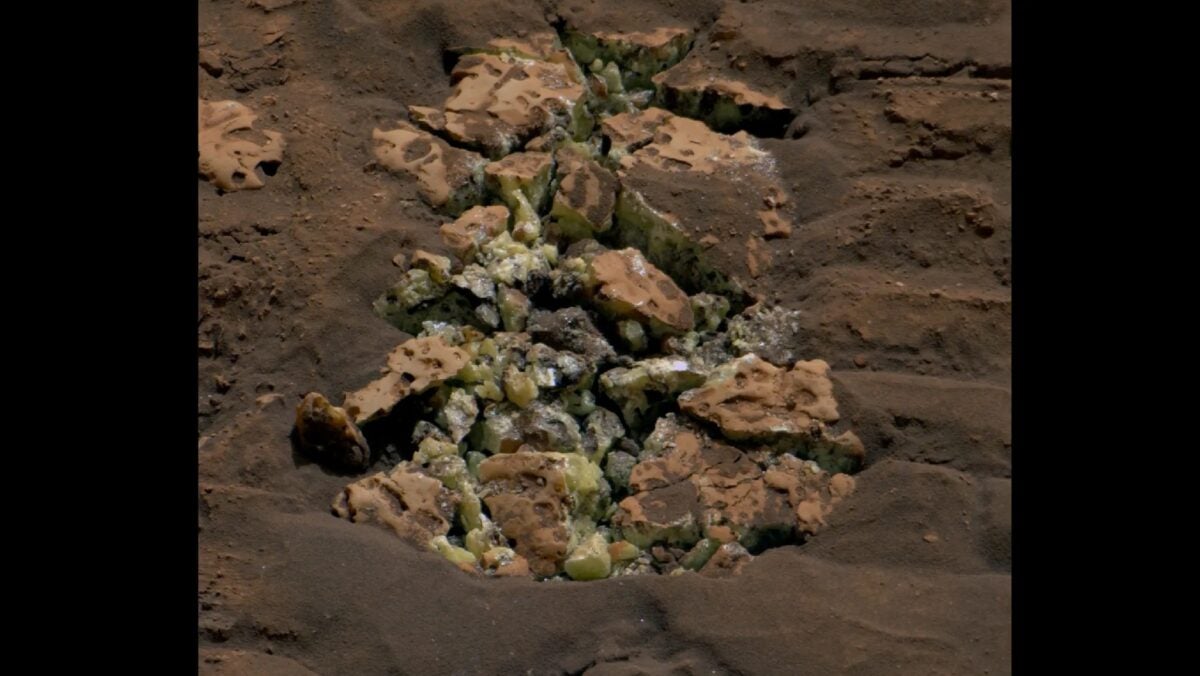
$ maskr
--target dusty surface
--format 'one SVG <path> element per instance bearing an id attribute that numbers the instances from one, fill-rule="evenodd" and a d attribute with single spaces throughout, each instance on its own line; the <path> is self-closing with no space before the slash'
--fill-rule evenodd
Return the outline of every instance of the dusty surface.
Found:
<path id="1" fill-rule="evenodd" d="M 1010 13 L 1006 2 L 887 3 L 876 0 L 664 3 L 514 2 L 376 2 L 200 3 L 200 100 L 240 102 L 258 115 L 253 128 L 281 132 L 287 151 L 261 188 L 219 194 L 214 184 L 198 179 L 201 312 L 199 317 L 200 639 L 204 673 L 535 674 L 737 673 L 998 674 L 1011 672 Z M 792 226 L 791 236 L 766 238 L 759 218 L 721 220 L 721 211 L 767 205 L 713 201 L 677 181 L 658 195 L 677 218 L 715 221 L 717 243 L 735 242 L 767 301 L 800 310 L 796 354 L 829 362 L 842 422 L 861 436 L 868 462 L 824 530 L 802 546 L 768 550 L 732 578 L 629 576 L 595 583 L 543 584 L 523 579 L 477 580 L 382 529 L 358 527 L 331 514 L 330 501 L 348 482 L 295 454 L 288 436 L 300 398 L 309 391 L 344 393 L 380 377 L 380 360 L 406 337 L 375 314 L 370 303 L 399 276 L 392 257 L 419 249 L 448 255 L 438 228 L 448 220 L 422 202 L 419 185 L 379 167 L 371 131 L 399 129 L 410 105 L 439 108 L 453 93 L 444 50 L 503 38 L 528 40 L 560 16 L 584 30 L 634 32 L 669 25 L 697 28 L 695 45 L 679 66 L 702 60 L 721 75 L 781 100 L 797 114 L 782 134 L 754 141 L 772 156 L 787 200 L 777 210 Z"/>

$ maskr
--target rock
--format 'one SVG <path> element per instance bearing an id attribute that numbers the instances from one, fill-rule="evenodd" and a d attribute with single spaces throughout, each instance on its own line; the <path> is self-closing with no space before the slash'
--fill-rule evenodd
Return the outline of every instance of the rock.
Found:
<path id="1" fill-rule="evenodd" d="M 706 374 L 683 358 L 659 357 L 634 362 L 629 368 L 621 367 L 610 369 L 601 375 L 600 382 L 603 392 L 621 407 L 621 414 L 626 424 L 632 428 L 640 428 L 645 420 L 653 419 L 655 410 L 661 405 L 668 404 L 676 394 L 703 384 Z"/>
<path id="2" fill-rule="evenodd" d="M 564 570 L 572 580 L 596 580 L 608 577 L 612 569 L 612 559 L 608 550 L 608 544 L 603 535 L 596 533 L 585 540 L 574 549 L 564 563 Z"/>
<path id="3" fill-rule="evenodd" d="M 725 319 L 730 309 L 730 302 L 726 297 L 705 293 L 701 293 L 690 296 L 690 303 L 695 317 L 696 327 L 698 331 L 714 332 L 718 330 Z"/>
<path id="4" fill-rule="evenodd" d="M 668 423 L 664 428 L 656 427 L 657 442 L 647 441 L 647 447 L 662 446 L 660 454 L 648 456 L 632 468 L 629 479 L 630 496 L 621 501 L 612 522 L 626 539 L 643 548 L 658 544 L 690 548 L 704 538 L 713 539 L 680 563 L 697 571 L 719 543 L 735 541 L 752 550 L 790 542 L 819 531 L 835 505 L 853 490 L 853 479 L 843 474 L 830 476 L 814 463 L 788 455 L 757 461 L 741 451 L 684 426 Z"/>
<path id="5" fill-rule="evenodd" d="M 591 127 L 592 121 L 583 102 L 585 91 L 582 74 L 566 54 L 552 53 L 545 61 L 524 58 L 508 53 L 493 54 L 477 53 L 461 57 L 450 75 L 456 87 L 441 109 L 409 106 L 410 117 L 422 127 L 443 134 L 457 143 L 479 149 L 495 160 L 507 155 L 533 138 L 561 127 L 573 138 L 584 138 Z"/>
<path id="6" fill-rule="evenodd" d="M 730 343 L 739 357 L 752 353 L 777 366 L 791 366 L 799 357 L 796 347 L 801 332 L 802 316 L 800 312 L 779 306 L 768 309 L 761 304 L 757 304 L 729 320 L 728 333 Z"/>
<path id="7" fill-rule="evenodd" d="M 692 416 L 716 425 L 727 439 L 775 444 L 816 459 L 831 471 L 849 471 L 861 465 L 864 455 L 863 445 L 851 431 L 837 437 L 829 436 L 826 425 L 837 421 L 839 417 L 826 362 L 819 360 L 796 362 L 790 370 L 777 367 L 751 354 L 728 362 L 713 371 L 703 386 L 684 393 L 678 400 L 681 409 Z"/>
<path id="8" fill-rule="evenodd" d="M 419 547 L 426 547 L 434 537 L 448 534 L 457 506 L 456 496 L 436 479 L 426 476 L 409 463 L 401 463 L 388 473 L 379 473 L 360 480 L 347 486 L 334 501 L 333 510 L 336 515 L 355 523 L 369 523 L 390 529 L 398 536 Z"/>
<path id="9" fill-rule="evenodd" d="M 668 111 L 654 107 L 643 110 L 639 110 L 607 117 L 600 122 L 601 133 L 610 149 L 606 159 L 611 166 L 619 166 L 622 158 L 651 143 L 658 128 L 673 116 Z"/>
<path id="10" fill-rule="evenodd" d="M 605 476 L 614 488 L 624 491 L 628 490 L 630 476 L 633 468 L 638 462 L 636 457 L 623 451 L 616 451 L 607 455 L 605 466 Z"/>
<path id="11" fill-rule="evenodd" d="M 564 463 L 545 453 L 523 452 L 493 456 L 480 463 L 480 480 L 483 486 L 482 496 L 491 516 L 506 537 L 515 543 L 514 550 L 527 559 L 532 572 L 541 576 L 550 576 L 558 573 L 567 554 L 569 538 L 569 512 L 566 502 L 568 494 Z"/>
<path id="12" fill-rule="evenodd" d="M 462 262 L 471 261 L 482 245 L 507 230 L 510 211 L 503 205 L 471 207 L 452 223 L 443 224 L 439 229 L 443 241 Z"/>
<path id="13" fill-rule="evenodd" d="M 550 215 L 555 235 L 571 240 L 594 237 L 596 233 L 606 232 L 611 228 L 618 184 L 615 176 L 595 161 L 571 149 L 561 149 L 556 154 L 560 182 L 554 197 Z"/>
<path id="14" fill-rule="evenodd" d="M 600 31 L 586 32 L 569 27 L 563 41 L 578 63 L 589 64 L 598 59 L 604 62 L 615 63 L 621 71 L 623 88 L 628 89 L 653 89 L 652 77 L 680 61 L 690 48 L 695 35 L 693 30 L 682 27 L 660 27 L 649 31 L 627 32 Z"/>
<path id="15" fill-rule="evenodd" d="M 683 333 L 693 329 L 694 318 L 688 297 L 673 280 L 653 265 L 637 249 L 625 249 L 617 251 L 608 251 L 594 257 L 588 265 L 588 289 L 593 303 L 614 320 L 634 319 L 646 325 L 652 335 L 659 336 Z"/>
<path id="16" fill-rule="evenodd" d="M 454 444 L 461 442 L 469 432 L 474 424 L 479 412 L 478 402 L 474 396 L 462 388 L 454 388 L 445 402 L 441 404 L 437 417 L 438 424 L 449 433 L 450 439 Z"/>
<path id="17" fill-rule="evenodd" d="M 748 83 L 720 75 L 716 75 L 697 60 L 690 60 L 655 76 L 652 81 L 659 88 L 662 105 L 681 116 L 702 120 L 711 128 L 720 132 L 731 133 L 741 130 L 748 130 L 759 136 L 782 137 L 797 113 L 776 95 L 761 90 Z"/>
<path id="18" fill-rule="evenodd" d="M 483 171 L 486 161 L 477 154 L 451 146 L 445 141 L 401 121 L 397 129 L 386 131 L 375 128 L 372 134 L 375 143 L 373 152 L 380 164 L 392 172 L 409 175 L 417 179 L 419 195 L 431 206 L 456 215 L 481 201 L 483 196 Z"/>
<path id="19" fill-rule="evenodd" d="M 515 289 L 501 286 L 498 296 L 498 308 L 505 332 L 520 332 L 526 330 L 527 322 L 532 311 L 532 303 L 526 295 Z"/>
<path id="20" fill-rule="evenodd" d="M 463 350 L 448 344 L 440 335 L 423 338 L 415 338 L 401 344 L 391 352 L 388 358 L 388 372 L 362 389 L 347 395 L 343 406 L 353 418 L 355 423 L 360 425 L 387 415 L 402 400 L 412 394 L 419 394 L 455 375 L 468 362 L 470 355 Z"/>
<path id="21" fill-rule="evenodd" d="M 505 202 L 513 214 L 512 236 L 520 242 L 530 242 L 541 235 L 540 213 L 544 208 L 550 194 L 549 188 L 554 164 L 551 154 L 540 152 L 522 152 L 508 155 L 500 160 L 489 163 L 485 168 L 485 185 L 489 193 Z"/>
<path id="22" fill-rule="evenodd" d="M 320 393 L 310 391 L 297 407 L 295 427 L 300 450 L 319 463 L 335 468 L 353 471 L 363 471 L 370 465 L 371 455 L 368 443 L 345 409 L 334 406 Z"/>
<path id="23" fill-rule="evenodd" d="M 616 359 L 616 352 L 598 329 L 585 311 L 577 307 L 570 307 L 551 312 L 537 309 L 533 310 L 529 318 L 526 328 L 532 339 L 546 344 L 556 349 L 569 351 L 580 355 L 593 364 L 600 365 Z"/>
<path id="24" fill-rule="evenodd" d="M 254 129 L 257 114 L 246 106 L 235 101 L 206 102 L 199 99 L 199 174 L 225 192 L 264 187 L 263 174 L 273 174 L 282 161 L 286 144 L 280 132 Z"/>
<path id="25" fill-rule="evenodd" d="M 699 573 L 706 577 L 717 578 L 730 577 L 739 573 L 754 557 L 742 546 L 735 542 L 729 542 L 720 546 Z"/>

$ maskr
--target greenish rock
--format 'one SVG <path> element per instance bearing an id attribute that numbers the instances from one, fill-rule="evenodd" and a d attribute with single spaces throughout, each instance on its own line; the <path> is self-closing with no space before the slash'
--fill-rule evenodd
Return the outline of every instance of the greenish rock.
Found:
<path id="1" fill-rule="evenodd" d="M 613 487 L 627 493 L 629 489 L 629 481 L 632 470 L 638 461 L 637 457 L 624 451 L 613 451 L 606 456 L 605 463 L 605 475 Z"/>
<path id="2" fill-rule="evenodd" d="M 680 393 L 703 384 L 707 373 L 699 370 L 685 359 L 665 357 L 637 361 L 629 368 L 621 367 L 611 369 L 600 376 L 600 382 L 604 393 L 621 407 L 621 413 L 626 425 L 636 429 L 641 427 L 644 421 L 649 419 L 653 408 Z"/>
<path id="3" fill-rule="evenodd" d="M 472 565 L 477 565 L 477 559 L 471 552 L 464 548 L 452 545 L 446 536 L 442 535 L 434 537 L 430 542 L 431 548 L 453 563 L 458 564 Z"/>
<path id="4" fill-rule="evenodd" d="M 627 349 L 632 352 L 639 353 L 646 351 L 648 344 L 646 333 L 644 328 L 639 321 L 631 320 L 622 320 L 617 323 L 618 334 Z"/>
<path id="5" fill-rule="evenodd" d="M 450 438 L 455 445 L 461 442 L 471 430 L 479 413 L 478 403 L 474 395 L 461 388 L 453 388 L 445 404 L 443 404 L 437 415 L 437 423 L 444 429 L 448 431 Z"/>
<path id="6" fill-rule="evenodd" d="M 720 541 L 713 538 L 705 538 L 700 540 L 697 544 L 682 557 L 679 562 L 681 567 L 688 570 L 699 571 L 709 560 L 721 545 Z"/>
<path id="7" fill-rule="evenodd" d="M 722 296 L 708 293 L 699 293 L 691 296 L 690 300 L 696 323 L 696 327 L 698 331 L 716 332 L 730 311 L 731 305 L 728 299 Z"/>
<path id="8" fill-rule="evenodd" d="M 573 550 L 564 563 L 564 569 L 569 577 L 574 580 L 596 580 L 608 577 L 612 569 L 612 561 L 608 551 L 608 544 L 604 537 L 597 533 L 588 538 Z"/>
<path id="9" fill-rule="evenodd" d="M 518 332 L 525 330 L 527 321 L 532 310 L 532 303 L 526 295 L 515 289 L 502 285 L 497 295 L 497 305 L 505 331 Z"/>
<path id="10" fill-rule="evenodd" d="M 583 449 L 593 463 L 600 464 L 607 453 L 611 450 L 618 439 L 624 436 L 625 429 L 616 413 L 604 408 L 595 408 L 587 417 L 584 423 L 584 432 Z"/>
<path id="11" fill-rule="evenodd" d="M 488 301 L 496 299 L 496 285 L 485 267 L 473 263 L 464 267 L 460 273 L 450 277 L 450 283 L 456 287 L 462 289 L 481 301 Z"/>

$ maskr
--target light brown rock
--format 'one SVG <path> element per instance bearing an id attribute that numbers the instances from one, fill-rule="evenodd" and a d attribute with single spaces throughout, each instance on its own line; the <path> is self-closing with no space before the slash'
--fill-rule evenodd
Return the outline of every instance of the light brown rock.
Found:
<path id="1" fill-rule="evenodd" d="M 403 399 L 412 394 L 419 394 L 455 375 L 470 360 L 470 355 L 463 350 L 449 344 L 440 336 L 431 336 L 423 338 L 415 338 L 401 344 L 391 352 L 388 358 L 388 372 L 362 389 L 346 395 L 344 407 L 359 425 L 386 415 Z"/>
<path id="2" fill-rule="evenodd" d="M 479 466 L 480 493 L 493 520 L 505 536 L 514 542 L 514 550 L 527 560 L 529 568 L 536 575 L 549 576 L 561 571 L 562 564 L 567 555 L 569 542 L 567 497 L 568 493 L 564 463 L 546 454 L 522 450 L 515 453 L 498 455 L 485 459 Z"/>
<path id="3" fill-rule="evenodd" d="M 263 188 L 264 184 L 256 169 L 261 165 L 277 165 L 282 162 L 285 140 L 280 132 L 253 129 L 257 116 L 251 109 L 235 101 L 206 102 L 199 99 L 199 173 L 223 191 Z M 255 141 L 245 137 L 256 134 L 262 139 Z"/>
<path id="4" fill-rule="evenodd" d="M 443 241 L 461 261 L 471 260 L 478 249 L 485 242 L 506 231 L 510 213 L 509 209 L 501 204 L 490 206 L 476 206 L 469 209 L 453 222 L 444 224 L 439 229 Z"/>
<path id="5" fill-rule="evenodd" d="M 432 538 L 449 532 L 457 506 L 458 496 L 444 487 L 441 481 L 425 475 L 408 462 L 396 466 L 390 473 L 379 473 L 350 484 L 335 498 L 332 508 L 336 515 L 355 523 L 369 523 L 389 529 L 406 541 L 423 548 Z"/>
<path id="6" fill-rule="evenodd" d="M 379 163 L 390 171 L 411 176 L 417 180 L 420 197 L 433 207 L 457 213 L 482 200 L 482 171 L 486 161 L 477 154 L 451 146 L 443 140 L 401 121 L 396 129 L 385 131 L 373 129 L 374 154 Z"/>
<path id="7" fill-rule="evenodd" d="M 631 318 L 647 324 L 654 335 L 668 335 L 685 333 L 693 328 L 694 317 L 688 296 L 665 274 L 652 264 L 636 249 L 629 248 L 615 251 L 607 251 L 593 258 L 589 264 L 589 277 L 592 300 L 605 312 L 617 319 Z"/>

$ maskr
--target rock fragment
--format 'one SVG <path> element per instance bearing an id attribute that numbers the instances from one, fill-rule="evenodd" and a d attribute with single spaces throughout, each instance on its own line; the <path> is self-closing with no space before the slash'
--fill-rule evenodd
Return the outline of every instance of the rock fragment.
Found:
<path id="1" fill-rule="evenodd" d="M 401 400 L 413 394 L 419 394 L 455 375 L 468 362 L 469 354 L 462 350 L 449 344 L 440 336 L 410 339 L 395 348 L 388 358 L 388 372 L 362 389 L 347 395 L 344 407 L 358 425 L 387 415 Z"/>
<path id="2" fill-rule="evenodd" d="M 646 325 L 652 335 L 659 336 L 683 333 L 693 329 L 694 317 L 688 297 L 670 278 L 647 260 L 638 249 L 627 248 L 619 251 L 607 251 L 593 258 L 588 267 L 588 286 L 592 300 L 603 312 L 613 319 L 634 319 Z"/>
<path id="3" fill-rule="evenodd" d="M 449 532 L 457 505 L 455 495 L 435 479 L 426 476 L 409 463 L 401 463 L 388 473 L 381 472 L 348 485 L 337 497 L 332 505 L 335 515 L 355 523 L 369 523 L 390 529 L 398 536 L 419 547 L 425 547 L 435 537 Z"/>
<path id="4" fill-rule="evenodd" d="M 373 129 L 374 154 L 379 163 L 390 171 L 411 176 L 416 179 L 420 196 L 432 207 L 457 215 L 481 201 L 483 196 L 483 171 L 486 161 L 477 154 L 451 146 L 445 141 L 401 121 L 396 129 L 385 131 Z"/>
<path id="5" fill-rule="evenodd" d="M 273 174 L 282 161 L 285 142 L 280 132 L 254 129 L 257 114 L 246 106 L 235 101 L 206 102 L 199 99 L 199 174 L 225 192 L 263 188 L 262 175 Z M 251 139 L 258 134 L 258 140 Z"/>
<path id="6" fill-rule="evenodd" d="M 370 450 L 366 440 L 345 409 L 334 406 L 320 393 L 310 391 L 297 407 L 295 428 L 300 448 L 317 462 L 336 468 L 357 471 L 365 470 L 370 464 Z"/>

